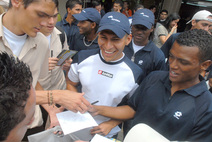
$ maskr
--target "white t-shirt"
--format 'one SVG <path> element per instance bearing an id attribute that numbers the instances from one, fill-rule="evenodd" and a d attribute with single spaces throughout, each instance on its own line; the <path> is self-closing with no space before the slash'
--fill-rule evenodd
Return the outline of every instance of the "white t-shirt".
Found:
<path id="1" fill-rule="evenodd" d="M 26 41 L 27 35 L 28 34 L 26 34 L 19 36 L 16 35 L 10 31 L 5 27 L 3 25 L 3 29 L 4 35 L 6 39 L 7 40 L 10 47 L 13 52 L 13 54 L 17 56 L 18 57 Z"/>
<path id="2" fill-rule="evenodd" d="M 76 83 L 80 82 L 82 86 L 82 90 L 85 94 L 84 96 L 86 100 L 87 100 L 91 103 L 96 101 L 100 101 L 95 105 L 100 105 L 116 107 L 120 103 L 124 97 L 130 98 L 138 86 L 138 81 L 140 81 L 140 76 L 143 72 L 138 66 L 133 63 L 124 55 L 122 59 L 115 62 L 107 62 L 102 58 L 101 53 L 98 48 L 92 50 L 81 50 L 74 58 L 70 69 L 68 73 L 68 77 L 71 81 Z M 111 119 L 103 116 L 98 115 L 94 117 L 94 118 L 98 124 L 109 120 Z M 107 136 L 111 137 L 119 132 L 120 128 L 118 127 L 113 128 Z"/>
<path id="3" fill-rule="evenodd" d="M 132 38 L 132 42 L 134 53 L 134 54 L 138 51 L 142 49 L 144 46 L 139 46 L 134 44 L 134 40 Z"/>
<path id="4" fill-rule="evenodd" d="M 51 38 L 51 34 L 48 36 L 46 36 L 49 44 L 49 48 L 50 48 Z"/>

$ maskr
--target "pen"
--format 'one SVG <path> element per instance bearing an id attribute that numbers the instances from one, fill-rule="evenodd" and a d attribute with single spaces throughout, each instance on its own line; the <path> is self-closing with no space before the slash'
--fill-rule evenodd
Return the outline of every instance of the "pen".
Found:
<path id="1" fill-rule="evenodd" d="M 51 57 L 53 57 L 53 50 L 51 50 Z M 51 72 L 52 74 L 52 69 Z"/>
<path id="2" fill-rule="evenodd" d="M 51 57 L 53 57 L 53 50 L 51 50 Z"/>
<path id="3" fill-rule="evenodd" d="M 100 101 L 96 101 L 92 103 L 90 104 L 93 105 L 99 102 Z"/>

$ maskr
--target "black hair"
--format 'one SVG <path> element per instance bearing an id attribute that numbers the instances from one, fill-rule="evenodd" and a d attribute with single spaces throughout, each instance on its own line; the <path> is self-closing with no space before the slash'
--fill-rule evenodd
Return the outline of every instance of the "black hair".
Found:
<path id="1" fill-rule="evenodd" d="M 212 37 L 207 31 L 200 29 L 194 29 L 182 33 L 177 37 L 176 41 L 179 45 L 184 46 L 193 47 L 197 47 L 199 50 L 199 58 L 200 62 L 203 62 L 207 60 L 211 60 L 212 54 Z"/>
<path id="2" fill-rule="evenodd" d="M 18 59 L 12 56 L 13 55 L 10 56 L 6 53 L 0 53 L 0 141 L 4 141 L 7 137 L 8 136 L 10 131 L 23 120 L 26 116 L 24 109 L 26 104 L 26 102 L 29 97 L 29 91 L 31 87 L 32 79 L 32 75 L 29 67 L 24 63 Z"/>
<path id="3" fill-rule="evenodd" d="M 175 20 L 180 19 L 180 17 L 177 13 L 173 13 L 169 15 L 163 23 L 162 23 L 164 27 L 168 30 L 171 22 Z"/>
<path id="4" fill-rule="evenodd" d="M 120 0 L 115 0 L 115 2 L 113 2 L 119 4 L 122 8 L 123 10 L 123 2 Z"/>
<path id="5" fill-rule="evenodd" d="M 154 8 L 156 8 L 156 6 L 155 5 L 151 5 L 149 8 L 150 10 Z"/>
<path id="6" fill-rule="evenodd" d="M 95 8 L 97 6 L 101 5 L 101 2 L 97 0 L 93 0 L 92 3 L 92 7 Z"/>
<path id="7" fill-rule="evenodd" d="M 137 4 L 134 8 L 133 10 L 136 11 L 139 9 L 143 9 L 145 7 L 141 4 Z"/>
<path id="8" fill-rule="evenodd" d="M 168 16 L 168 11 L 165 9 L 164 9 L 159 13 L 162 14 L 160 13 L 165 12 Z"/>
<path id="9" fill-rule="evenodd" d="M 75 5 L 80 4 L 78 5 L 83 5 L 82 1 L 80 0 L 68 0 L 66 3 L 66 11 L 69 7 L 71 9 L 75 7 Z"/>
<path id="10" fill-rule="evenodd" d="M 40 0 L 23 0 L 24 7 L 27 8 L 30 4 L 34 2 L 38 1 Z M 52 0 L 55 4 L 58 9 L 59 2 L 58 4 L 58 0 Z M 11 8 L 12 7 L 11 0 L 9 2 L 9 8 Z"/>

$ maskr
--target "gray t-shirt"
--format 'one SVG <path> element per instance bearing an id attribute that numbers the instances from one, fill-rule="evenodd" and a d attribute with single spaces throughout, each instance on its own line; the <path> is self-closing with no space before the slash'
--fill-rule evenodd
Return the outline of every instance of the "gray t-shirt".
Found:
<path id="1" fill-rule="evenodd" d="M 153 41 L 157 47 L 161 48 L 161 47 L 163 44 L 159 38 L 161 36 L 167 36 L 169 32 L 168 31 L 162 24 L 158 23 L 157 24 L 156 29 L 155 29 Z"/>

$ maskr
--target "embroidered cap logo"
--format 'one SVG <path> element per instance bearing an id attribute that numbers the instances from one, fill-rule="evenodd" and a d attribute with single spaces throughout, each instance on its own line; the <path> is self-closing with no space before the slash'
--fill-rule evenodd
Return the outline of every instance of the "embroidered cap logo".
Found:
<path id="1" fill-rule="evenodd" d="M 112 14 L 111 16 L 108 16 L 108 19 L 111 19 L 113 21 L 120 22 L 120 20 L 113 18 Z"/>
<path id="2" fill-rule="evenodd" d="M 149 16 L 144 14 L 143 12 L 139 14 L 143 15 L 145 17 L 149 18 Z"/>

